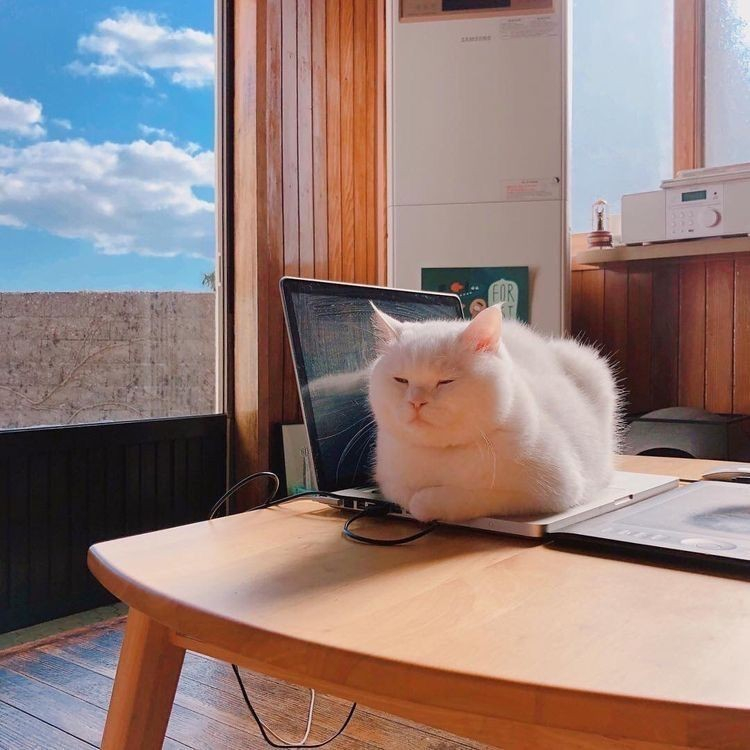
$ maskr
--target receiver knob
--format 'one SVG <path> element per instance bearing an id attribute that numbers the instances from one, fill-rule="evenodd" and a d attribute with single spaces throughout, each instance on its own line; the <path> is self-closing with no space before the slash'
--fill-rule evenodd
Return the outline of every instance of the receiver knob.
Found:
<path id="1" fill-rule="evenodd" d="M 704 227 L 714 227 L 718 225 L 721 219 L 721 215 L 718 210 L 711 208 L 706 208 L 701 211 L 701 220 Z"/>

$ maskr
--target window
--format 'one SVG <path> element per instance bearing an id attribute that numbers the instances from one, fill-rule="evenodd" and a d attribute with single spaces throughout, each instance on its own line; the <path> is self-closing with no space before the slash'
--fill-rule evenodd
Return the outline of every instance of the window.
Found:
<path id="1" fill-rule="evenodd" d="M 674 0 L 633 0 L 603 3 L 599 0 L 574 0 L 572 18 L 571 213 L 571 232 L 588 232 L 591 228 L 591 205 L 598 197 L 608 200 L 612 216 L 620 213 L 620 199 L 623 193 L 657 189 L 661 181 L 673 174 L 673 92 Z"/>
<path id="2" fill-rule="evenodd" d="M 212 1 L 153 0 L 131 7 L 88 0 L 72 3 L 14 0 L 4 3 L 0 36 L 0 402 L 0 428 L 198 414 L 216 411 L 216 341 L 214 151 L 214 9 Z"/>
<path id="3" fill-rule="evenodd" d="M 746 162 L 750 162 L 750 2 L 746 0 L 706 0 L 705 49 L 705 166 L 715 166 Z"/>
<path id="4" fill-rule="evenodd" d="M 588 233 L 590 204 L 600 194 L 612 204 L 612 214 L 619 214 L 619 198 L 623 193 L 657 188 L 662 179 L 680 169 L 750 162 L 750 0 L 641 0 L 625 3 L 598 3 L 594 0 L 573 0 L 573 63 L 571 199 L 571 221 L 573 233 Z"/>

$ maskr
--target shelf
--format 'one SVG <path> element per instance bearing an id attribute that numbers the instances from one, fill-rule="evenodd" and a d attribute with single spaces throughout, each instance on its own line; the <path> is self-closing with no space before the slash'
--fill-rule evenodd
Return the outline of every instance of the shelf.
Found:
<path id="1" fill-rule="evenodd" d="M 647 245 L 617 246 L 612 248 L 596 249 L 579 252 L 574 257 L 575 265 L 603 265 L 608 263 L 645 260 L 661 258 L 673 258 L 750 252 L 750 237 L 746 236 L 725 238 L 706 238 L 673 242 L 656 243 Z"/>

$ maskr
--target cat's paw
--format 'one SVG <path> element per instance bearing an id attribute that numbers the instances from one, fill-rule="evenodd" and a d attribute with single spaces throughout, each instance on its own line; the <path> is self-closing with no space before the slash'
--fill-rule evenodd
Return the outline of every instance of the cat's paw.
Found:
<path id="1" fill-rule="evenodd" d="M 409 503 L 409 513 L 415 518 L 420 521 L 426 522 L 436 520 L 440 520 L 444 511 L 443 505 L 444 505 L 439 488 L 428 487 L 419 490 L 413 495 Z"/>

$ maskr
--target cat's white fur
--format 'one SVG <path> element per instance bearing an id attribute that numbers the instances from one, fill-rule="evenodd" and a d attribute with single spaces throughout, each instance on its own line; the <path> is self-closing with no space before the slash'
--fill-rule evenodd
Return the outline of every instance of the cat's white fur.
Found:
<path id="1" fill-rule="evenodd" d="M 369 399 L 378 426 L 375 477 L 385 497 L 400 504 L 418 519 L 456 521 L 492 515 L 556 512 L 592 499 L 611 479 L 619 429 L 619 393 L 607 362 L 592 348 L 569 339 L 547 339 L 517 321 L 503 321 L 499 307 L 486 308 L 472 321 L 437 321 L 404 324 L 375 309 L 373 320 L 381 342 L 380 355 L 371 369 Z"/>

